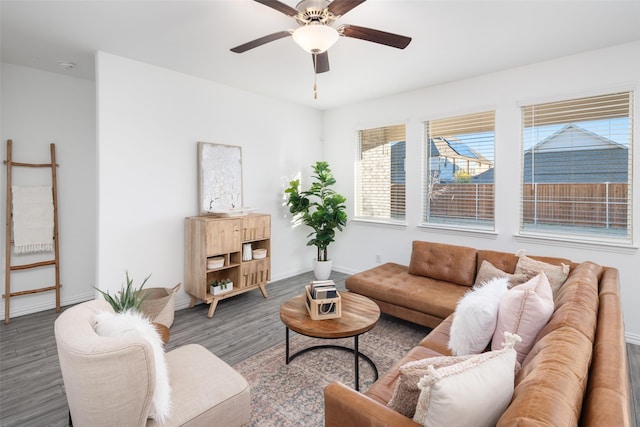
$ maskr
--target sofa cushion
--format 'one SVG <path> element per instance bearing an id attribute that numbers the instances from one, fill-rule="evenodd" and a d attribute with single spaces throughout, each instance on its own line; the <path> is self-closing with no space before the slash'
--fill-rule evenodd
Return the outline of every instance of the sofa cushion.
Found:
<path id="1" fill-rule="evenodd" d="M 169 376 L 174 392 L 174 407 L 170 416 L 164 425 L 150 420 L 145 427 L 192 426 L 241 426 L 249 425 L 251 418 L 251 393 L 250 386 L 246 379 L 229 365 L 199 344 L 188 344 L 169 351 L 166 355 L 170 369 Z"/>
<path id="2" fill-rule="evenodd" d="M 345 282 L 347 289 L 371 298 L 399 306 L 430 314 L 444 319 L 454 312 L 458 300 L 470 289 L 467 287 L 440 280 L 409 274 L 407 266 L 393 263 L 387 263 L 368 270 L 358 273 L 347 278 Z"/>
<path id="3" fill-rule="evenodd" d="M 481 286 L 475 286 L 459 300 L 454 315 L 450 333 L 449 347 L 455 356 L 481 353 L 490 344 L 497 325 L 498 309 L 502 299 L 508 291 L 508 278 L 495 278 Z"/>
<path id="4" fill-rule="evenodd" d="M 554 310 L 554 303 L 551 288 L 545 274 L 541 273 L 526 283 L 513 287 L 501 301 L 498 313 L 498 321 L 491 347 L 494 351 L 502 348 L 504 332 L 509 332 L 517 334 L 523 339 L 517 344 L 515 348 L 518 354 L 518 360 L 521 364 L 534 342 L 540 330 L 546 325 Z"/>
<path id="5" fill-rule="evenodd" d="M 422 276 L 466 286 L 473 286 L 476 270 L 476 249 L 468 247 L 421 241 L 414 241 L 412 245 L 412 252 L 409 267 L 409 273 L 415 275 Z"/>
<path id="6" fill-rule="evenodd" d="M 458 363 L 437 369 L 431 365 L 423 378 L 419 381 L 418 386 L 421 390 L 413 420 L 425 426 L 495 426 L 497 420 L 510 403 L 513 392 L 514 371 L 516 364 L 516 351 L 512 348 L 516 337 L 511 337 L 504 349 L 475 355 Z"/>

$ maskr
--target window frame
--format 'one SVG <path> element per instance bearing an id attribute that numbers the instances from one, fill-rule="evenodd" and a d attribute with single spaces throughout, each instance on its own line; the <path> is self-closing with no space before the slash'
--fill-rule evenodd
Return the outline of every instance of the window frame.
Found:
<path id="1" fill-rule="evenodd" d="M 633 148 L 635 127 L 634 114 L 635 90 L 630 88 L 588 94 L 572 95 L 543 100 L 536 100 L 519 103 L 520 117 L 520 187 L 519 230 L 515 236 L 517 241 L 526 242 L 531 241 L 560 242 L 580 248 L 598 246 L 614 250 L 633 247 L 634 233 L 633 226 L 634 206 L 633 193 L 634 182 L 633 175 L 634 163 Z M 626 204 L 626 232 L 623 236 L 612 233 L 577 231 L 589 228 L 575 223 L 571 225 L 559 225 L 554 229 L 546 229 L 530 227 L 526 228 L 525 217 L 525 182 L 528 170 L 525 164 L 526 153 L 541 142 L 544 138 L 536 143 L 533 137 L 528 139 L 525 135 L 528 128 L 534 127 L 535 118 L 531 118 L 527 110 L 533 108 L 551 108 L 564 105 L 571 109 L 565 114 L 569 117 L 578 115 L 570 106 L 588 104 L 585 100 L 597 100 L 612 97 L 628 95 L 628 112 L 626 116 L 628 131 L 627 177 Z M 587 113 L 587 119 L 559 121 L 553 122 L 553 114 L 549 114 L 550 119 L 541 119 L 541 127 L 545 125 L 554 124 L 563 128 L 577 127 L 586 122 L 610 119 L 614 116 L 612 112 L 599 118 Z M 533 185 L 535 180 L 535 172 L 533 169 L 528 175 Z M 585 143 L 570 151 L 580 151 L 579 148 L 587 148 Z M 599 137 L 608 139 L 606 136 L 593 132 Z M 557 114 L 561 116 L 563 110 L 559 109 Z M 536 155 L 534 149 L 531 156 Z M 593 185 L 603 184 L 594 182 Z M 531 122 L 533 126 L 526 126 Z M 534 133 L 534 129 L 528 131 Z"/>
<path id="2" fill-rule="evenodd" d="M 496 109 L 492 107 L 459 114 L 451 114 L 435 118 L 423 120 L 421 176 L 421 198 L 420 227 L 462 232 L 467 234 L 495 236 L 496 188 L 495 174 L 496 136 Z M 444 128 L 465 128 L 465 122 L 471 121 L 470 127 L 485 130 L 476 132 L 466 132 L 467 135 L 491 133 L 492 146 L 490 157 L 491 166 L 486 170 L 493 170 L 492 193 L 488 203 L 490 203 L 491 219 L 484 224 L 480 221 L 458 219 L 454 218 L 441 221 L 429 221 L 430 216 L 430 190 L 431 162 L 430 151 L 432 147 L 430 129 L 430 123 L 441 123 Z M 435 138 L 442 138 L 441 132 L 437 132 Z M 479 199 L 477 195 L 474 200 L 477 205 Z M 459 131 L 458 135 L 464 134 Z M 481 160 L 473 160 L 479 162 Z"/>
<path id="3" fill-rule="evenodd" d="M 355 153 L 356 157 L 354 188 L 354 211 L 353 220 L 361 222 L 385 224 L 390 225 L 405 226 L 407 217 L 406 192 L 406 173 L 407 127 L 406 123 L 397 123 L 382 126 L 363 128 L 356 130 L 356 137 L 357 140 Z M 391 187 L 389 189 L 389 205 L 384 207 L 389 210 L 389 216 L 363 215 L 363 193 L 363 182 L 362 159 L 363 154 L 362 145 L 364 132 L 384 131 L 388 129 L 393 136 L 397 131 L 404 137 L 401 139 L 392 139 L 386 140 L 379 145 L 383 150 L 388 150 L 389 170 L 389 186 L 396 173 L 393 169 L 392 146 L 400 142 L 404 142 L 403 174 L 404 188 L 402 196 L 403 201 L 402 206 L 394 204 Z M 391 212 L 395 209 L 402 209 L 403 213 L 400 217 L 395 217 Z M 402 127 L 402 131 L 398 130 Z"/>

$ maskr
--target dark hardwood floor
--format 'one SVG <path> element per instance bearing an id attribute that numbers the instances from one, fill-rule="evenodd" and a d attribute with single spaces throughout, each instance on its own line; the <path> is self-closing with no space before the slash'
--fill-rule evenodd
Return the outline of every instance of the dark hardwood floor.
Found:
<path id="1" fill-rule="evenodd" d="M 53 323 L 57 315 L 53 309 L 42 312 L 14 318 L 9 325 L 0 324 L 0 427 L 23 426 L 36 427 L 43 426 L 67 426 L 68 409 L 59 367 L 53 329 Z M 192 309 L 184 309 L 176 312 L 167 350 L 189 343 L 200 343 L 228 363 L 232 365 L 283 341 L 285 337 L 284 328 L 279 318 L 278 309 L 285 300 L 302 292 L 302 286 L 312 280 L 312 272 L 271 283 L 267 287 L 269 298 L 264 299 L 258 289 L 220 302 L 213 317 L 207 319 L 208 306 L 201 304 Z M 637 420 L 640 409 L 640 346 L 628 345 L 629 358 L 634 399 L 633 404 Z M 333 273 L 332 278 L 340 288 L 344 287 L 345 274 Z"/>

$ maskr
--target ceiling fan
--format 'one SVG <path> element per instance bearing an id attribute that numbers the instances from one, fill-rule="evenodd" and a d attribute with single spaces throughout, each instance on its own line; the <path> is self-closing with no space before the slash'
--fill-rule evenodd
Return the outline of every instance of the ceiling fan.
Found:
<path id="1" fill-rule="evenodd" d="M 410 37 L 400 35 L 369 28 L 346 24 L 333 27 L 333 22 L 366 0 L 302 0 L 293 8 L 277 0 L 253 0 L 294 18 L 300 26 L 294 30 L 286 30 L 267 35 L 235 47 L 229 50 L 236 53 L 242 53 L 265 44 L 285 37 L 292 36 L 295 42 L 308 52 L 312 53 L 313 64 L 315 73 L 323 73 L 329 71 L 329 63 L 327 49 L 335 43 L 340 36 L 354 38 L 385 45 L 400 49 L 404 49 L 411 41 Z"/>

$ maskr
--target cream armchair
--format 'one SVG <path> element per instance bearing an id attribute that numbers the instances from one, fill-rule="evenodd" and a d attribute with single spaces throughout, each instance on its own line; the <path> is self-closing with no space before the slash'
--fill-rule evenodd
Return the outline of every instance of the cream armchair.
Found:
<path id="1" fill-rule="evenodd" d="M 62 374 L 71 418 L 75 426 L 159 426 L 154 420 L 149 418 L 155 382 L 155 369 L 151 346 L 146 340 L 129 336 L 105 337 L 96 334 L 93 321 L 96 313 L 112 309 L 103 299 L 79 304 L 64 311 L 55 322 L 55 335 Z M 237 426 L 248 424 L 250 417 L 250 387 L 246 380 L 228 365 L 199 344 L 189 344 L 166 353 L 172 402 L 172 411 L 163 426 Z"/>

